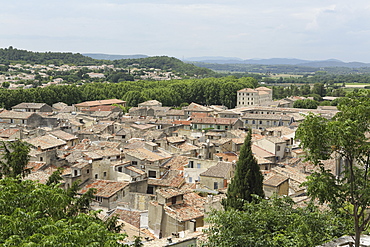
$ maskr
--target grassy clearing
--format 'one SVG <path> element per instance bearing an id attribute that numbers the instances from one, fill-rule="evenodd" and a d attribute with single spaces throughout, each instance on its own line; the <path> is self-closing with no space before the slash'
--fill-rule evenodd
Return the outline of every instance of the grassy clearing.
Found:
<path id="1" fill-rule="evenodd" d="M 370 84 L 366 83 L 345 83 L 345 87 L 349 87 L 362 88 L 366 86 L 370 86 Z M 335 83 L 336 86 L 341 86 L 344 84 L 340 83 Z"/>

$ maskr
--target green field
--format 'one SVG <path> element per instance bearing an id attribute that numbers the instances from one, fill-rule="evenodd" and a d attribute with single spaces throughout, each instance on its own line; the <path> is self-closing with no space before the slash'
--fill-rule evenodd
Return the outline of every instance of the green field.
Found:
<path id="1" fill-rule="evenodd" d="M 345 83 L 346 88 L 347 87 L 362 88 L 366 86 L 370 86 L 370 84 L 366 83 L 357 83 L 353 82 L 355 83 Z M 342 83 L 335 83 L 334 85 L 338 86 L 342 86 Z"/>

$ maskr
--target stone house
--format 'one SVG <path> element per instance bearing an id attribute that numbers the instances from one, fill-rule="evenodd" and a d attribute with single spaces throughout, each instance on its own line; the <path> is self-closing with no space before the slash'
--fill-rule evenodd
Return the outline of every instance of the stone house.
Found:
<path id="1" fill-rule="evenodd" d="M 258 146 L 271 153 L 275 155 L 277 161 L 279 161 L 286 157 L 286 148 L 287 144 L 286 140 L 283 139 L 278 137 L 268 136 L 264 138 L 256 141 L 255 140 L 254 145 Z"/>
<path id="2" fill-rule="evenodd" d="M 92 169 L 92 162 L 85 160 L 83 161 L 77 162 L 77 163 L 71 166 L 71 173 L 69 174 L 62 175 L 63 179 L 65 183 L 65 189 L 67 189 L 71 188 L 74 182 L 79 181 L 79 185 L 86 183 L 87 181 L 91 179 Z"/>
<path id="3" fill-rule="evenodd" d="M 263 189 L 267 197 L 271 197 L 274 194 L 281 196 L 290 194 L 289 193 L 289 178 L 279 174 L 273 174 L 273 175 L 263 181 Z"/>
<path id="4" fill-rule="evenodd" d="M 237 91 L 237 107 L 242 107 L 254 105 L 265 105 L 269 103 L 272 103 L 272 89 L 270 89 L 266 87 L 258 87 L 260 88 L 251 89 L 253 88 L 248 88 L 242 89 Z"/>
<path id="5" fill-rule="evenodd" d="M 12 107 L 11 107 L 13 111 L 28 112 L 53 112 L 53 108 L 45 103 L 21 103 Z"/>
<path id="6" fill-rule="evenodd" d="M 184 110 L 178 110 L 172 109 L 168 111 L 164 114 L 166 114 L 165 118 L 167 119 L 178 120 L 183 120 L 187 119 L 187 117 Z"/>
<path id="7" fill-rule="evenodd" d="M 271 114 L 245 114 L 242 118 L 243 123 L 244 121 L 244 127 L 248 128 L 257 129 L 263 129 L 271 127 L 284 126 L 288 126 L 295 121 L 293 116 L 289 115 Z"/>
<path id="8" fill-rule="evenodd" d="M 143 148 L 132 149 L 125 152 L 125 159 L 131 162 L 131 166 L 132 165 L 146 172 L 149 178 L 160 178 L 164 173 L 167 169 L 162 165 L 172 157 L 171 154 L 160 148 L 159 149 L 157 144 L 152 142 L 145 142 L 145 147 Z"/>
<path id="9" fill-rule="evenodd" d="M 196 157 L 188 157 L 188 164 L 183 169 L 185 173 L 184 175 L 187 183 L 195 183 L 200 181 L 200 174 L 204 172 L 209 168 L 216 165 L 218 161 L 219 160 L 204 159 L 200 159 Z"/>
<path id="10" fill-rule="evenodd" d="M 24 139 L 21 137 L 23 137 L 21 129 L 0 129 L 0 138 L 3 140 L 7 140 Z"/>
<path id="11" fill-rule="evenodd" d="M 117 104 L 125 107 L 126 105 L 126 101 L 124 101 L 116 99 L 107 99 L 109 100 L 104 100 L 88 101 L 77 104 L 74 105 L 76 109 L 76 111 L 80 112 L 85 110 L 90 110 L 90 108 L 100 106 Z"/>
<path id="12" fill-rule="evenodd" d="M 182 191 L 174 189 L 159 189 L 156 194 L 158 200 L 149 202 L 148 215 L 148 225 L 150 230 L 156 237 L 161 238 L 179 234 L 189 230 L 195 232 L 196 228 L 204 226 L 204 206 L 206 199 L 194 193 L 185 193 Z"/>
<path id="13" fill-rule="evenodd" d="M 45 162 L 47 165 L 52 164 L 57 161 L 57 150 L 66 146 L 67 143 L 65 141 L 51 135 L 44 135 L 46 136 L 42 136 L 29 139 L 25 139 L 25 143 L 26 142 L 30 144 L 32 148 L 30 153 L 31 157 L 30 160 L 33 161 L 38 161 Z"/>
<path id="14" fill-rule="evenodd" d="M 81 195 L 87 192 L 91 188 L 95 188 L 96 190 L 94 201 L 99 204 L 99 206 L 108 208 L 109 209 L 116 208 L 117 204 L 122 200 L 129 191 L 129 183 L 112 181 L 110 180 L 101 180 L 99 179 L 89 184 L 84 186 L 81 190 L 78 191 L 78 194 Z"/>
<path id="15" fill-rule="evenodd" d="M 57 130 L 49 133 L 49 134 L 58 138 L 66 142 L 66 145 L 70 147 L 77 145 L 79 142 L 79 141 L 78 137 L 69 133 L 65 132 L 61 130 Z"/>
<path id="16" fill-rule="evenodd" d="M 218 162 L 216 165 L 209 168 L 204 172 L 200 174 L 200 183 L 210 189 L 216 190 L 221 189 L 227 188 L 227 186 L 229 182 L 234 175 L 235 167 L 235 163 L 229 162 L 225 162 L 221 161 L 223 162 Z"/>
<path id="17" fill-rule="evenodd" d="M 148 178 L 147 183 L 148 185 L 146 194 L 155 194 L 157 190 L 157 189 L 168 188 L 180 188 L 185 183 L 185 179 L 183 173 L 183 171 L 177 170 L 166 170 L 160 178 Z"/>
<path id="18" fill-rule="evenodd" d="M 5 110 L 0 113 L 0 125 L 7 127 L 11 125 L 16 125 L 23 126 L 28 128 L 47 127 L 52 127 L 57 125 L 57 118 L 51 118 L 49 119 L 42 116 L 36 113 L 32 112 L 9 111 Z"/>
<path id="19" fill-rule="evenodd" d="M 208 117 L 204 117 L 202 118 L 195 118 L 191 120 L 192 128 L 192 129 L 196 130 L 211 129 L 227 131 L 228 130 L 243 128 L 243 123 L 240 119 L 232 118 L 218 118 Z"/>
<path id="20" fill-rule="evenodd" d="M 194 113 L 205 113 L 207 115 L 211 114 L 213 111 L 213 109 L 206 107 L 196 103 L 192 102 L 192 103 L 185 107 L 183 107 L 184 112 L 185 110 L 186 117 L 190 117 Z"/>

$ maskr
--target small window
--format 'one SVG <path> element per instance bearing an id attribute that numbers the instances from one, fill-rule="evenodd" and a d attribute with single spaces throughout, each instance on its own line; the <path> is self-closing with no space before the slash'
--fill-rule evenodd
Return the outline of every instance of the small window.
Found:
<path id="1" fill-rule="evenodd" d="M 107 172 L 104 172 L 103 175 L 105 178 L 107 176 Z"/>
<path id="2" fill-rule="evenodd" d="M 95 179 L 98 179 L 98 174 L 95 174 Z"/>
<path id="3" fill-rule="evenodd" d="M 43 157 L 40 157 L 40 161 L 42 162 L 43 161 Z"/>
<path id="4" fill-rule="evenodd" d="M 194 161 L 189 161 L 189 168 L 194 168 Z"/>
<path id="5" fill-rule="evenodd" d="M 189 177 L 189 183 L 192 183 L 192 177 Z"/>
<path id="6" fill-rule="evenodd" d="M 201 164 L 199 163 L 197 163 L 197 168 L 200 169 L 201 168 Z"/>
<path id="7" fill-rule="evenodd" d="M 151 178 L 156 178 L 156 171 L 149 171 L 148 173 L 148 177 Z"/>
<path id="8" fill-rule="evenodd" d="M 149 185 L 147 189 L 147 194 L 154 194 L 154 186 Z"/>
<path id="9" fill-rule="evenodd" d="M 214 182 L 214 188 L 215 190 L 218 189 L 218 183 L 216 182 Z"/>
<path id="10" fill-rule="evenodd" d="M 277 151 L 280 151 L 280 147 L 279 144 L 276 148 Z"/>
<path id="11" fill-rule="evenodd" d="M 137 161 L 131 161 L 132 166 L 133 165 L 137 165 Z"/>
<path id="12" fill-rule="evenodd" d="M 89 169 L 88 170 L 87 168 L 86 173 L 89 174 Z"/>

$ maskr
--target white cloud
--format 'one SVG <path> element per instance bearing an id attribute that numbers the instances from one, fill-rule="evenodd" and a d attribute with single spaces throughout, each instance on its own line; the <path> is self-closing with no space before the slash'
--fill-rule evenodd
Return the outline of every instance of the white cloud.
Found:
<path id="1" fill-rule="evenodd" d="M 20 46 L 25 49 L 83 52 L 102 52 L 114 54 L 122 54 L 143 53 L 151 55 L 189 56 L 237 56 L 242 58 L 261 57 L 294 57 L 308 59 L 317 59 L 336 58 L 344 60 L 370 60 L 367 49 L 370 38 L 369 2 L 362 0 L 351 2 L 340 0 L 299 0 L 263 1 L 251 0 L 247 1 L 237 0 L 224 1 L 220 0 L 177 0 L 147 1 L 143 0 L 131 1 L 114 0 L 45 1 L 39 0 L 31 1 L 4 1 L 0 10 L 0 37 L 3 47 L 11 45 L 15 47 Z"/>

